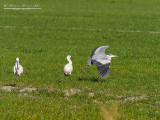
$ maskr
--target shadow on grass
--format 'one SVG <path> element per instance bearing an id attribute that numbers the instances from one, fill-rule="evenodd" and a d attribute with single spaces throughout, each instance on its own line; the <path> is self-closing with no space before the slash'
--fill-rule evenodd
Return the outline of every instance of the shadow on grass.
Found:
<path id="1" fill-rule="evenodd" d="M 61 79 L 58 80 L 56 80 L 56 83 L 63 83 L 65 81 Z"/>
<path id="2" fill-rule="evenodd" d="M 16 87 L 18 85 L 13 83 L 9 83 L 4 85 L 7 86 Z"/>
<path id="3" fill-rule="evenodd" d="M 106 80 L 104 79 L 92 77 L 86 77 L 88 78 L 83 77 L 79 77 L 78 80 L 79 81 L 86 81 L 99 82 L 106 82 Z"/>

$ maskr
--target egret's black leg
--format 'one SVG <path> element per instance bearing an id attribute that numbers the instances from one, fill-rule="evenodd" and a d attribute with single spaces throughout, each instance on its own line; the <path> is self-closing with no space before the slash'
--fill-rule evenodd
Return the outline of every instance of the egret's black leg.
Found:
<path id="1" fill-rule="evenodd" d="M 17 87 L 18 85 L 18 76 L 16 76 L 17 82 Z"/>
<path id="2" fill-rule="evenodd" d="M 70 83 L 70 75 L 69 77 L 69 85 Z"/>
<path id="3" fill-rule="evenodd" d="M 65 74 L 65 84 L 67 81 L 66 75 Z"/>
<path id="4" fill-rule="evenodd" d="M 66 77 L 67 77 L 65 73 L 64 72 L 65 80 L 65 84 L 67 79 Z"/>

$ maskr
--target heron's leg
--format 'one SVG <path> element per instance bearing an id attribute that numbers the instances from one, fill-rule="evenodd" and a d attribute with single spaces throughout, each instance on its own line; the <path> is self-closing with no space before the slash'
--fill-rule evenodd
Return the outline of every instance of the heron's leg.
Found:
<path id="1" fill-rule="evenodd" d="M 69 76 L 69 85 L 70 83 L 70 74 Z"/>

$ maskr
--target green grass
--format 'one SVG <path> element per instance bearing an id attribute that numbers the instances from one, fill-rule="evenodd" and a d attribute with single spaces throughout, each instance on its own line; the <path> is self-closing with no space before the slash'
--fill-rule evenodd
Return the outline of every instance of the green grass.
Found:
<path id="1" fill-rule="evenodd" d="M 49 0 L 45 1 L 37 0 L 36 1 L 30 0 L 25 1 L 13 0 L 1 1 L 0 2 L 0 46 L 0 84 L 1 88 L 7 84 L 16 83 L 16 79 L 12 71 L 16 57 L 20 57 L 20 63 L 24 69 L 24 73 L 19 79 L 19 88 L 11 92 L 0 90 L 0 119 L 49 119 L 62 120 L 66 119 L 95 120 L 108 119 L 107 115 L 119 120 L 126 120 L 130 119 L 139 120 L 156 120 L 160 119 L 160 55 L 160 13 L 160 2 L 157 0 L 95 0 Z M 119 56 L 112 59 L 110 74 L 108 78 L 104 80 L 99 77 L 96 66 L 92 66 L 84 71 L 81 71 L 92 51 L 96 46 L 108 45 L 110 46 L 105 52 Z M 70 54 L 72 56 L 74 69 L 71 78 L 71 84 L 65 84 L 65 79 L 63 73 L 63 66 L 67 63 L 66 56 Z M 4 4 L 13 4 L 17 5 L 28 4 L 39 4 L 42 10 L 3 10 Z M 81 90 L 75 94 L 68 96 L 65 95 L 65 90 L 71 91 L 72 88 Z M 20 90 L 27 87 L 37 88 L 37 91 L 21 93 Z M 88 93 L 94 93 L 93 97 L 89 96 Z M 111 107 L 116 105 L 116 107 Z"/>

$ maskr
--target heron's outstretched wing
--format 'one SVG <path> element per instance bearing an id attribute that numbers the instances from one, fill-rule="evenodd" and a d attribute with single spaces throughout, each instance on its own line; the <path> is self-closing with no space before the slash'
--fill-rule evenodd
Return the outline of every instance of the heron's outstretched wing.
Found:
<path id="1" fill-rule="evenodd" d="M 98 59 L 96 60 L 92 59 L 92 63 L 96 65 L 97 67 L 98 72 L 100 76 L 100 77 L 105 78 L 107 78 L 109 74 L 110 68 L 110 61 L 108 61 L 104 58 L 100 58 L 102 59 Z"/>
<path id="2" fill-rule="evenodd" d="M 96 47 L 92 52 L 90 58 L 92 58 L 95 52 L 99 47 Z"/>
<path id="3" fill-rule="evenodd" d="M 104 57 L 103 58 L 93 59 L 91 59 L 91 63 L 95 64 L 97 66 L 107 64 L 111 62 L 109 61 Z"/>
<path id="4" fill-rule="evenodd" d="M 96 47 L 92 52 L 90 57 L 92 58 L 94 55 L 102 54 L 105 55 L 105 50 L 110 46 L 99 46 L 101 47 Z"/>
<path id="5" fill-rule="evenodd" d="M 99 72 L 100 77 L 105 78 L 107 78 L 109 76 L 110 68 L 110 63 L 106 63 L 108 64 L 104 64 L 97 66 L 98 74 Z"/>

